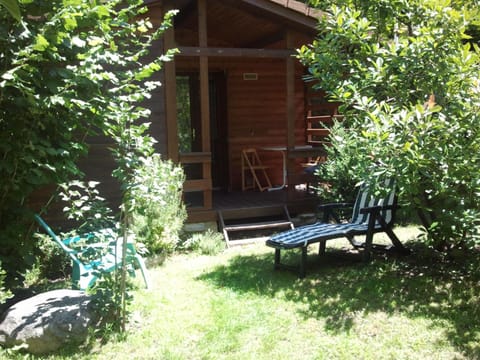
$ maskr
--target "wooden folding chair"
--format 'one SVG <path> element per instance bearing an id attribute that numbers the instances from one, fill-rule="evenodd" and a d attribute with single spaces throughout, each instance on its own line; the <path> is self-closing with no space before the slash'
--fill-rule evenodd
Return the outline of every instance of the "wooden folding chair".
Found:
<path id="1" fill-rule="evenodd" d="M 263 165 L 257 153 L 256 149 L 252 148 L 242 149 L 241 169 L 242 175 L 242 191 L 249 189 L 255 189 L 257 186 L 260 191 L 263 191 L 272 187 L 271 182 L 266 171 L 268 167 Z"/>

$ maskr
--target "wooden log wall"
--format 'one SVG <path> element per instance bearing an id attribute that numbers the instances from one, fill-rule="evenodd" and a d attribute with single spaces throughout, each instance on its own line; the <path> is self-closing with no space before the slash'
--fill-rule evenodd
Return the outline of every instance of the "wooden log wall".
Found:
<path id="1" fill-rule="evenodd" d="M 273 59 L 217 58 L 210 58 L 210 71 L 225 71 L 227 79 L 227 119 L 223 119 L 228 122 L 229 165 L 230 185 L 232 190 L 241 190 L 241 149 L 248 147 L 255 147 L 259 149 L 260 155 L 265 164 L 270 167 L 269 172 L 272 182 L 279 185 L 282 181 L 282 158 L 280 152 L 261 151 L 260 148 L 266 146 L 286 146 L 287 142 L 286 113 L 286 59 Z M 296 67 L 295 100 L 296 121 L 295 126 L 295 145 L 305 144 L 304 96 L 303 67 L 297 62 Z M 177 71 L 195 71 L 198 63 L 195 59 L 177 58 L 176 63 Z M 244 80 L 244 73 L 254 73 L 258 75 L 258 80 Z"/>
<path id="2" fill-rule="evenodd" d="M 278 184 L 282 183 L 282 158 L 280 152 L 261 151 L 260 147 L 269 146 L 287 146 L 287 140 L 286 113 L 287 109 L 286 94 L 286 59 L 232 58 L 210 58 L 210 71 L 225 71 L 227 79 L 227 119 L 223 119 L 228 122 L 229 169 L 230 185 L 232 190 L 241 190 L 241 149 L 248 147 L 254 147 L 259 149 L 259 153 L 266 166 L 270 166 L 269 174 L 273 183 Z M 295 100 L 296 121 L 295 126 L 295 145 L 305 144 L 305 128 L 303 67 L 297 62 L 296 67 Z M 177 71 L 195 71 L 198 67 L 198 60 L 178 57 L 176 61 Z M 254 73 L 258 75 L 258 80 L 244 80 L 244 73 Z"/>
<path id="3" fill-rule="evenodd" d="M 242 148 L 252 146 L 258 148 L 265 146 L 287 146 L 287 133 L 286 120 L 287 112 L 286 95 L 285 60 L 278 60 L 262 61 L 254 60 L 246 64 L 239 64 L 230 70 L 228 76 L 229 141 L 230 177 L 234 189 L 240 188 L 240 155 Z M 295 132 L 296 144 L 304 144 L 304 112 L 303 85 L 301 79 L 301 71 L 299 67 L 298 81 L 296 85 L 295 98 L 296 117 Z M 260 155 L 266 165 L 270 166 L 269 174 L 273 183 L 279 185 L 282 181 L 282 158 L 280 152 L 261 151 Z M 243 72 L 251 72 L 258 73 L 258 80 L 254 81 L 243 80 Z"/>

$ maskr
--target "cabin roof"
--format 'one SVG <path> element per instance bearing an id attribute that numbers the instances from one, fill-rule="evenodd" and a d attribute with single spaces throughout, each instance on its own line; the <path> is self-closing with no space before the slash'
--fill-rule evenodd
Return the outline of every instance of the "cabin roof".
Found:
<path id="1" fill-rule="evenodd" d="M 322 14 L 318 9 L 313 8 L 302 2 L 295 0 L 224 0 L 223 2 L 230 5 L 238 5 L 242 6 L 249 5 L 261 9 L 275 13 L 279 13 L 281 10 L 274 8 L 277 6 L 285 8 L 295 13 L 314 19 L 318 18 Z M 177 8 L 180 9 L 192 3 L 192 0 L 175 0 L 174 3 Z M 168 3 L 168 1 L 156 0 L 143 0 L 146 5 L 163 2 Z"/>
<path id="2" fill-rule="evenodd" d="M 301 2 L 293 0 L 208 0 L 207 5 L 208 21 L 208 46 L 252 48 L 262 48 L 273 47 L 284 38 L 286 28 L 311 36 L 317 33 L 318 18 L 321 12 Z M 197 38 L 198 27 L 197 0 L 145 0 L 146 5 L 162 4 L 166 8 L 178 9 L 179 13 L 175 18 L 175 28 L 177 29 L 176 38 L 178 44 L 184 46 L 196 46 L 195 42 Z"/>

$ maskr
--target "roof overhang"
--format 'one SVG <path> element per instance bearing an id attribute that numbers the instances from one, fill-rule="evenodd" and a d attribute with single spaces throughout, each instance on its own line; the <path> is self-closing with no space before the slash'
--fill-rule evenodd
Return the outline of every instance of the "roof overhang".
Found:
<path id="1" fill-rule="evenodd" d="M 314 33 L 317 27 L 318 19 L 323 13 L 319 10 L 311 7 L 299 1 L 293 0 L 222 0 L 223 4 L 257 14 L 261 13 L 262 15 L 270 18 L 274 17 L 277 21 L 281 21 L 294 27 Z M 196 0 L 143 0 L 146 5 L 160 4 L 169 5 L 173 8 L 178 9 L 181 11 L 193 6 Z"/>

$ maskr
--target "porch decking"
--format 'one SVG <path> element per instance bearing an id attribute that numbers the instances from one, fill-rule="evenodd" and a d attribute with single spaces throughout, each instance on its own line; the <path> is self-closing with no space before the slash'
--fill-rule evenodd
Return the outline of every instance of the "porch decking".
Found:
<path id="1" fill-rule="evenodd" d="M 218 192 L 214 192 L 213 199 L 214 209 L 219 210 L 241 208 L 251 208 L 269 206 L 276 206 L 281 205 L 294 206 L 314 206 L 318 201 L 317 196 L 302 189 L 289 192 L 287 188 L 282 190 L 270 191 L 258 191 Z"/>
<path id="2" fill-rule="evenodd" d="M 300 190 L 285 189 L 276 191 L 242 191 L 235 192 L 213 191 L 213 209 L 209 210 L 203 210 L 192 207 L 188 208 L 189 217 L 188 222 L 192 223 L 196 222 L 217 221 L 217 211 L 228 211 L 231 217 L 235 217 L 235 211 L 238 210 L 239 216 L 245 212 L 248 208 L 252 218 L 259 216 L 263 213 L 265 208 L 272 207 L 281 207 L 286 205 L 291 215 L 295 216 L 302 213 L 308 213 L 315 212 L 316 208 L 320 201 L 317 196 L 302 189 Z"/>

